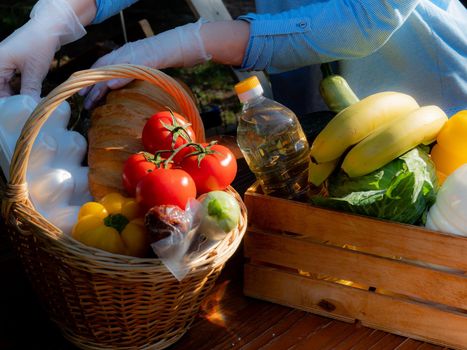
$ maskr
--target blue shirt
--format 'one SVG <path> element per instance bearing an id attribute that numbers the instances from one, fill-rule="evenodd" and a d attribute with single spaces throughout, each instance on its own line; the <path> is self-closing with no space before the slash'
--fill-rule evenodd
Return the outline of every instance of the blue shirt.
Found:
<path id="1" fill-rule="evenodd" d="M 449 116 L 467 107 L 467 11 L 458 0 L 320 0 L 257 0 L 257 11 L 270 13 L 250 14 L 239 17 L 250 22 L 250 40 L 242 69 L 266 70 L 274 74 L 305 66 L 338 60 L 340 64 L 340 74 L 345 77 L 358 96 L 362 98 L 378 91 L 393 90 L 410 94 L 422 105 L 434 104 L 440 106 Z M 281 13 L 287 8 L 293 8 Z"/>
<path id="2" fill-rule="evenodd" d="M 449 116 L 467 107 L 467 11 L 458 0 L 256 0 L 257 13 L 238 17 L 251 23 L 249 44 L 242 66 L 243 70 L 265 70 L 270 73 L 273 86 L 281 89 L 275 89 L 275 98 L 291 107 L 299 114 L 323 109 L 323 104 L 316 92 L 320 77 L 317 64 L 324 62 L 339 61 L 340 71 L 360 98 L 381 91 L 393 90 L 410 94 L 422 105 L 434 104 L 440 106 Z M 97 14 L 94 23 L 99 22 L 138 0 L 96 0 Z M 285 74 L 277 74 L 286 71 L 292 71 Z M 294 100 L 300 100 L 294 107 Z"/>
<path id="3" fill-rule="evenodd" d="M 106 19 L 116 14 L 121 10 L 137 2 L 139 0 L 96 0 L 96 15 L 92 23 L 95 24 L 100 23 Z"/>

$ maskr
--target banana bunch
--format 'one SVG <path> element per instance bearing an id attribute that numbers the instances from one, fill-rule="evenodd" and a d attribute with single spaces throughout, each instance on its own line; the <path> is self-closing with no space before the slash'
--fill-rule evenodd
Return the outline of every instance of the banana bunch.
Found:
<path id="1" fill-rule="evenodd" d="M 448 119 L 445 113 L 437 106 L 432 105 L 421 107 L 404 115 L 393 122 L 376 130 L 352 148 L 347 154 L 344 159 L 341 168 L 351 177 L 355 177 L 365 175 L 381 167 L 415 147 L 421 144 L 427 145 L 433 143 L 441 129 Z"/>
<path id="2" fill-rule="evenodd" d="M 355 177 L 365 175 L 381 167 L 420 144 L 429 144 L 435 141 L 438 134 L 448 118 L 444 112 L 437 106 L 426 106 L 420 107 L 414 98 L 406 94 L 395 92 L 387 91 L 374 94 L 352 104 L 339 112 L 318 135 L 311 146 L 310 153 L 309 182 L 318 186 L 329 176 L 342 160 L 341 168 L 351 177 Z"/>
<path id="3" fill-rule="evenodd" d="M 323 100 L 328 107 L 330 111 L 337 113 L 340 112 L 349 106 L 359 101 L 359 99 L 348 84 L 346 80 L 341 76 L 333 73 L 330 63 L 324 63 L 320 66 L 323 77 L 320 83 L 319 90 L 321 96 Z M 309 182 L 317 186 L 326 180 L 339 164 L 339 158 L 326 162 L 318 162 L 310 156 L 308 174 L 308 182 Z"/>

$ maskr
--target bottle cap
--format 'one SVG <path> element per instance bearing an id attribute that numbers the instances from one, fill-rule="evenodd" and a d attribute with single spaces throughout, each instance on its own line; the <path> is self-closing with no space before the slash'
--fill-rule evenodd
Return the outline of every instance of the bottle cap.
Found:
<path id="1" fill-rule="evenodd" d="M 258 78 L 256 76 L 252 76 L 236 84 L 234 88 L 241 102 L 244 102 L 254 97 L 262 96 L 263 92 L 263 89 Z"/>

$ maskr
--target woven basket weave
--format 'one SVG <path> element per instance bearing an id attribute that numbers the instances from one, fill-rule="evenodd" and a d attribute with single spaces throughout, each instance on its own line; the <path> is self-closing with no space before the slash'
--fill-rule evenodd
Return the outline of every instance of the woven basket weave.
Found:
<path id="1" fill-rule="evenodd" d="M 58 325 L 65 337 L 77 346 L 86 349 L 163 349 L 177 341 L 186 331 L 197 314 L 201 303 L 213 285 L 224 264 L 236 250 L 246 229 L 246 208 L 233 187 L 226 190 L 236 197 L 241 206 L 242 216 L 238 227 L 196 262 L 194 267 L 182 281 L 178 282 L 158 259 L 144 259 L 112 254 L 81 244 L 58 229 L 37 212 L 27 196 L 26 171 L 31 148 L 40 129 L 49 116 L 60 103 L 84 87 L 103 81 L 116 78 L 131 78 L 145 80 L 160 87 L 173 96 L 193 126 L 198 138 L 204 139 L 203 125 L 195 105 L 184 89 L 173 79 L 158 70 L 133 65 L 118 65 L 77 72 L 51 92 L 35 109 L 26 123 L 17 142 L 10 169 L 11 176 L 2 203 L 2 215 L 9 228 L 9 235 L 35 290 L 45 307 L 51 319 Z"/>

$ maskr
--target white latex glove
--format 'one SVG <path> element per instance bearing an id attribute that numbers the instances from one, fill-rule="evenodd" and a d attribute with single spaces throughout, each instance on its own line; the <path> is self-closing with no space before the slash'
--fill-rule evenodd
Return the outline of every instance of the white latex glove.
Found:
<path id="1" fill-rule="evenodd" d="M 102 57 L 96 61 L 92 68 L 100 67 L 115 64 L 124 64 L 124 63 L 141 65 L 159 69 L 170 67 L 189 67 L 206 61 L 212 58 L 206 52 L 203 42 L 200 35 L 200 29 L 202 25 L 207 20 L 201 19 L 199 21 L 175 28 L 154 36 L 129 43 L 110 53 Z M 113 89 L 120 88 L 132 80 L 130 79 L 115 79 L 109 81 L 103 82 L 82 90 L 79 94 L 83 95 L 87 94 L 84 104 L 85 108 L 89 109 L 105 94 L 108 88 Z"/>
<path id="2" fill-rule="evenodd" d="M 30 15 L 31 19 L 25 24 L 0 43 L 0 97 L 8 96 L 12 93 L 9 84 L 17 69 L 21 72 L 21 94 L 29 95 L 36 99 L 40 99 L 42 82 L 50 67 L 54 54 L 62 45 L 78 39 L 86 34 L 85 30 L 69 3 L 65 0 L 39 0 L 33 8 Z"/>

